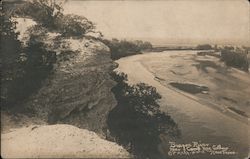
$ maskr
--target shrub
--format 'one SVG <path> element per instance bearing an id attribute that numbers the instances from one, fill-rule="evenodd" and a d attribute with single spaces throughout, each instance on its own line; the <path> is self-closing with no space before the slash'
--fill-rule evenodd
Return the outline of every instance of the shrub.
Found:
<path id="1" fill-rule="evenodd" d="M 56 26 L 56 24 L 55 23 L 57 18 L 63 16 L 62 11 L 63 9 L 61 5 L 55 2 L 57 1 L 53 0 L 30 0 L 23 4 L 22 7 L 18 8 L 17 9 L 15 12 L 17 15 L 22 16 L 29 17 L 31 18 L 39 24 L 47 28 L 55 28 Z"/>
<path id="2" fill-rule="evenodd" d="M 245 71 L 248 71 L 249 67 L 249 61 L 247 57 L 247 52 L 246 52 L 242 50 L 235 50 L 232 48 L 225 47 L 225 48 L 221 50 L 221 60 L 225 62 L 226 64 L 226 65 L 234 67 L 241 69 Z"/>
<path id="3" fill-rule="evenodd" d="M 26 98 L 40 87 L 41 83 L 48 75 L 51 70 L 56 59 L 54 52 L 46 50 L 46 46 L 43 42 L 46 36 L 46 29 L 41 29 L 44 27 L 36 26 L 30 29 L 30 37 L 28 40 L 27 47 L 24 47 L 18 39 L 17 40 L 18 33 L 15 32 L 16 26 L 16 22 L 10 19 L 12 18 L 4 15 L 1 20 L 3 20 L 3 24 L 1 28 L 1 47 L 2 59 L 1 63 L 2 75 L 1 83 L 2 81 L 1 97 L 2 105 L 4 109 L 11 108 L 21 104 Z"/>
<path id="4" fill-rule="evenodd" d="M 63 9 L 61 4 L 55 2 L 57 1 L 54 0 L 33 0 L 29 1 L 16 11 L 15 13 L 20 16 L 26 16 L 31 18 L 43 27 L 47 28 L 49 31 L 61 33 L 63 36 L 74 37 L 80 37 L 90 32 L 95 32 L 95 25 L 85 17 L 76 15 L 68 14 L 70 15 L 65 15 L 62 13 Z"/>
<path id="5" fill-rule="evenodd" d="M 90 32 L 94 32 L 95 27 L 93 23 L 86 18 L 85 17 L 71 14 L 63 16 L 60 18 L 56 19 L 57 23 L 56 22 L 56 27 L 59 33 L 60 33 L 64 36 L 82 36 Z"/>
<path id="6" fill-rule="evenodd" d="M 1 94 L 1 98 L 4 108 L 14 107 L 18 104 L 19 105 L 33 93 L 39 89 L 42 83 L 50 73 L 53 68 L 53 64 L 57 61 L 56 53 L 52 50 L 56 48 L 60 45 L 60 40 L 48 42 L 48 32 L 56 32 L 62 34 L 55 37 L 60 39 L 63 36 L 82 36 L 94 30 L 94 24 L 87 19 L 87 18 L 74 15 L 63 15 L 62 10 L 64 9 L 54 0 L 33 0 L 29 1 L 25 1 L 14 13 L 18 16 L 30 17 L 38 24 L 28 29 L 29 35 L 26 40 L 28 44 L 24 45 L 17 39 L 18 35 L 15 31 L 16 27 L 16 22 L 11 19 L 14 14 L 5 14 L 10 12 L 5 9 L 1 9 L 1 20 L 3 23 L 1 26 L 1 51 L 2 55 L 1 62 L 2 76 L 1 80 L 2 84 Z M 64 61 L 75 55 L 69 50 L 64 50 L 58 57 L 59 61 Z"/>
<path id="7" fill-rule="evenodd" d="M 160 142 L 160 135 L 163 135 L 172 137 L 176 137 L 180 135 L 180 133 L 176 124 L 171 118 L 171 117 L 160 111 L 158 102 L 156 101 L 162 97 L 157 93 L 156 88 L 143 83 L 141 83 L 134 85 L 129 85 L 125 82 L 128 76 L 123 73 L 119 74 L 113 73 L 112 76 L 118 83 L 112 90 L 118 102 L 117 106 L 109 113 L 108 120 L 108 124 L 111 135 L 119 143 L 126 147 L 129 151 L 135 155 L 135 158 L 161 158 L 158 149 L 158 145 Z"/>
<path id="8" fill-rule="evenodd" d="M 16 27 L 16 23 L 10 16 L 7 12 L 5 8 L 1 8 L 0 10 L 1 18 L 1 48 L 0 46 L 1 52 L 1 98 L 2 108 L 6 108 L 7 103 L 11 103 L 10 102 L 12 98 L 11 92 L 15 90 L 12 87 L 13 83 L 15 83 L 16 79 L 22 76 L 23 72 L 20 66 L 21 46 L 21 42 L 17 39 L 18 33 L 15 32 Z"/>

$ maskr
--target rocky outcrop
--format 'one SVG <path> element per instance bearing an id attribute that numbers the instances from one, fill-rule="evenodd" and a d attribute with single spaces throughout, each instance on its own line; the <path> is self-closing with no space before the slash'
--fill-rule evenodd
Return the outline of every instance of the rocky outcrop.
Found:
<path id="1" fill-rule="evenodd" d="M 45 126 L 33 125 L 28 127 L 16 129 L 9 133 L 1 135 L 1 156 L 4 158 L 128 158 L 130 157 L 127 151 L 120 146 L 115 143 L 104 140 L 94 133 L 84 129 L 80 129 L 76 127 L 68 125 L 57 125 Z"/>
<path id="2" fill-rule="evenodd" d="M 100 134 L 104 134 L 106 127 L 106 118 L 109 111 L 116 105 L 116 101 L 111 91 L 111 89 L 116 83 L 108 76 L 115 66 L 114 62 L 110 59 L 110 49 L 104 44 L 94 38 L 79 37 L 75 38 L 64 37 L 58 33 L 49 32 L 51 31 L 38 25 L 31 19 L 17 18 L 18 26 L 20 34 L 19 38 L 25 46 L 31 37 L 35 37 L 35 41 L 44 45 L 49 52 L 56 52 L 56 62 L 51 73 L 38 91 L 33 94 L 21 107 L 30 117 L 36 117 L 41 120 L 50 124 L 62 123 L 67 124 L 71 124 L 81 128 L 86 128 L 94 131 Z M 33 27 L 28 32 L 26 31 L 28 27 Z M 32 39 L 31 43 L 35 43 Z"/>
<path id="3" fill-rule="evenodd" d="M 29 40 L 29 34 L 35 34 L 36 42 L 44 44 L 46 50 L 56 53 L 56 62 L 53 67 L 52 71 L 39 89 L 24 102 L 19 104 L 17 112 L 1 112 L 1 127 L 1 141 L 1 155 L 4 157 L 13 157 L 36 158 L 55 157 L 60 158 L 65 157 L 69 158 L 74 157 L 91 157 L 95 158 L 99 157 L 106 158 L 128 157 L 127 151 L 115 143 L 104 140 L 107 129 L 107 117 L 109 112 L 116 105 L 116 101 L 111 91 L 115 84 L 109 75 L 116 66 L 110 57 L 110 52 L 108 47 L 98 40 L 91 38 L 68 38 L 56 33 L 49 32 L 46 28 L 35 28 L 32 33 L 25 34 L 23 29 L 20 39 L 25 46 Z M 18 28 L 27 28 L 27 24 Z M 31 26 L 36 24 L 32 22 Z M 12 128 L 18 128 L 13 131 Z M 31 22 L 26 20 L 27 23 Z"/>
<path id="4" fill-rule="evenodd" d="M 108 112 L 117 104 L 111 90 L 115 83 L 110 78 L 109 73 L 114 69 L 114 65 L 111 59 L 108 47 L 96 40 L 83 38 L 81 39 L 69 39 L 61 38 L 56 41 L 61 44 L 56 48 L 53 49 L 57 51 L 57 63 L 55 64 L 53 72 L 45 82 L 42 88 L 24 104 L 25 108 L 34 115 L 51 124 L 62 123 L 71 124 L 81 128 L 86 128 L 102 134 L 106 127 L 106 119 Z"/>

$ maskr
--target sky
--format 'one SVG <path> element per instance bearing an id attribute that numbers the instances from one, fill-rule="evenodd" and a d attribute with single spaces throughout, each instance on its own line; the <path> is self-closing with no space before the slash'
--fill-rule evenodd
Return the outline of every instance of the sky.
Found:
<path id="1" fill-rule="evenodd" d="M 107 0 L 103 1 L 99 0 L 92 1 L 68 0 L 64 5 L 64 12 L 81 15 L 85 16 L 96 24 L 98 30 L 102 32 L 106 38 L 131 39 L 137 39 L 146 40 L 158 45 L 169 44 L 188 44 L 207 43 L 247 45 L 250 43 L 250 6 L 247 0 L 175 0 L 163 0 L 149 1 L 135 0 L 111 1 Z"/>

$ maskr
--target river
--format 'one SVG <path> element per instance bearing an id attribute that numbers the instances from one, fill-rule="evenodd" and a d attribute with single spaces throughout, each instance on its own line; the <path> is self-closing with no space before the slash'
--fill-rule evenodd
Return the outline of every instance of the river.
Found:
<path id="1" fill-rule="evenodd" d="M 226 67 L 217 57 L 211 56 L 198 56 L 196 51 L 166 51 L 158 53 L 148 53 L 122 58 L 116 61 L 120 65 L 115 71 L 127 73 L 129 84 L 134 84 L 142 82 L 155 87 L 162 97 L 160 101 L 161 110 L 167 113 L 177 123 L 182 136 L 171 141 L 166 137 L 162 136 L 162 141 L 159 147 L 159 151 L 167 158 L 201 158 L 226 158 L 241 159 L 246 158 L 249 154 L 249 145 L 250 141 L 249 136 L 250 129 L 248 124 L 249 104 L 249 98 L 250 74 L 234 69 Z M 170 142 L 175 142 L 179 144 L 193 144 L 193 142 L 197 142 L 201 144 L 209 144 L 209 147 L 215 145 L 227 148 L 231 152 L 235 152 L 232 154 L 221 154 L 213 155 L 207 152 L 203 153 L 199 152 L 195 155 L 181 154 L 170 155 Z M 198 85 L 204 85 L 209 88 L 209 91 L 204 91 L 201 93 L 191 93 L 180 90 L 170 85 L 171 82 L 186 83 L 190 83 Z M 231 111 L 233 110 L 242 110 L 240 111 Z M 245 114 L 238 113 L 245 112 Z"/>

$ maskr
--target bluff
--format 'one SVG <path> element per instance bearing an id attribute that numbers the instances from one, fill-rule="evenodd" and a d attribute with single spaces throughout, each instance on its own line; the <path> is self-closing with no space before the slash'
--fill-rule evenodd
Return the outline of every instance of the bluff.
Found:
<path id="1" fill-rule="evenodd" d="M 80 128 L 86 128 L 101 134 L 106 128 L 106 121 L 107 115 L 112 108 L 116 105 L 116 101 L 110 89 L 116 84 L 111 79 L 109 74 L 115 67 L 115 66 L 110 57 L 109 48 L 100 41 L 89 38 L 74 39 L 72 38 L 58 38 L 58 36 L 54 34 L 48 33 L 48 37 L 43 41 L 48 44 L 48 49 L 52 49 L 56 52 L 57 60 L 51 73 L 37 93 L 35 93 L 23 104 L 26 111 L 29 115 L 34 116 L 50 124 L 62 123 L 74 125 Z M 55 41 L 59 45 L 55 46 Z"/>
<path id="2" fill-rule="evenodd" d="M 108 47 L 100 41 L 90 37 L 74 38 L 68 38 L 49 31 L 43 32 L 44 36 L 40 37 L 42 30 L 38 30 L 34 34 L 38 35 L 36 40 L 44 44 L 46 50 L 51 51 L 56 54 L 56 61 L 51 72 L 46 79 L 42 82 L 41 87 L 18 106 L 19 110 L 14 113 L 3 111 L 1 113 L 1 127 L 2 125 L 1 136 L 2 144 L 1 154 L 6 157 L 77 157 L 129 157 L 128 152 L 123 148 L 115 143 L 104 140 L 107 129 L 107 116 L 110 111 L 117 103 L 111 90 L 116 83 L 111 79 L 110 74 L 116 66 L 110 57 L 110 51 Z M 26 33 L 24 36 L 25 29 L 21 31 L 20 39 L 25 45 L 30 35 Z M 17 28 L 29 28 L 22 23 L 23 27 Z M 31 25 L 36 25 L 33 21 Z M 30 20 L 24 20 L 30 23 Z"/>

